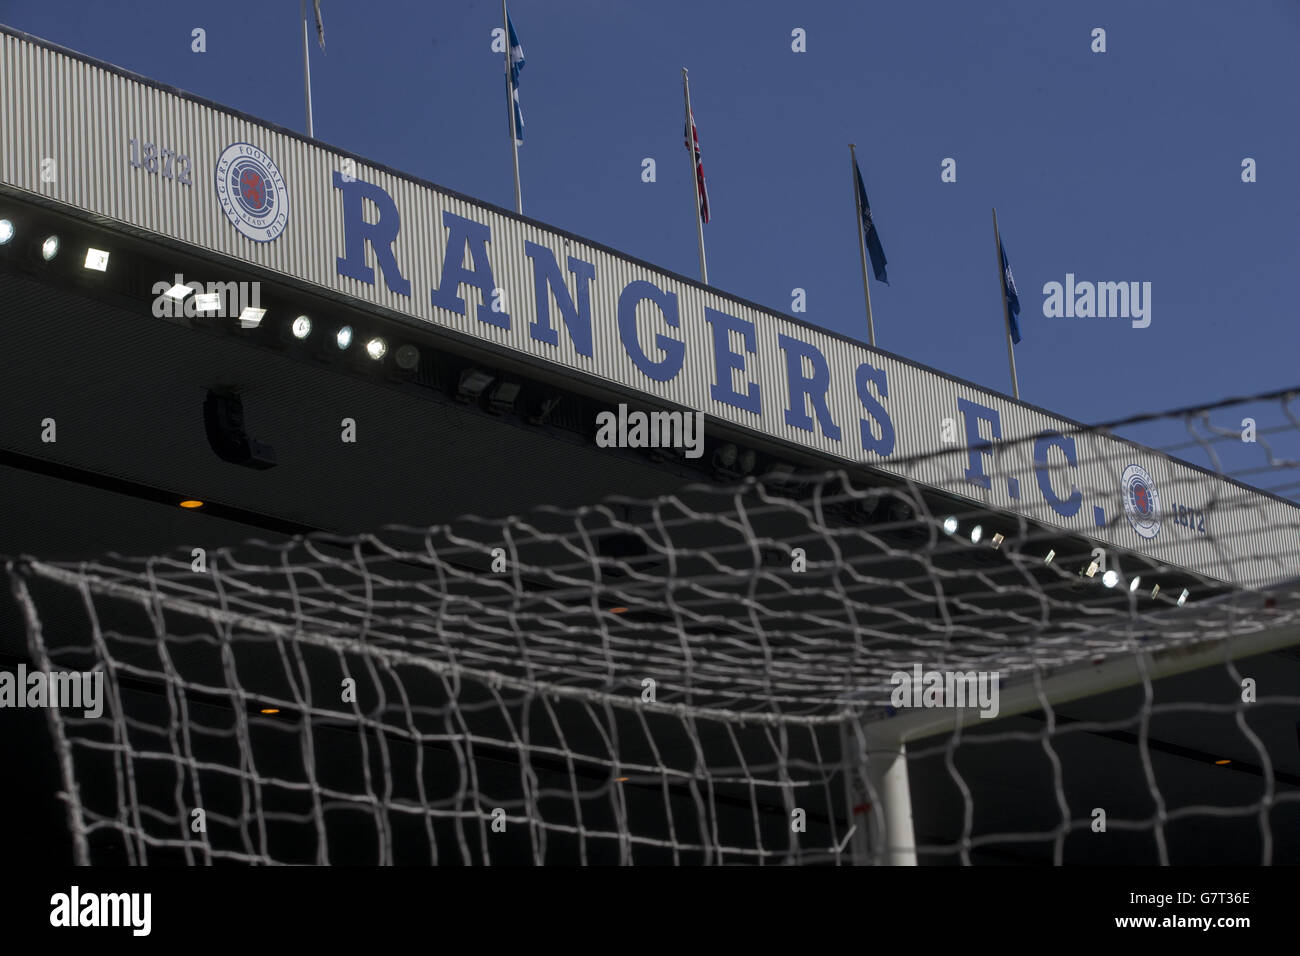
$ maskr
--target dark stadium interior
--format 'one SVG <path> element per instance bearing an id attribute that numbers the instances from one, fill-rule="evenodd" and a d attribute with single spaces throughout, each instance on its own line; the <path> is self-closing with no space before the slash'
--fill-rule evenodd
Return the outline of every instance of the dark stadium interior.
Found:
<path id="1" fill-rule="evenodd" d="M 701 461 L 595 448 L 589 437 L 595 410 L 628 399 L 587 380 L 561 383 L 543 371 L 398 320 L 266 280 L 269 309 L 303 311 L 418 344 L 427 360 L 411 375 L 318 352 L 286 339 L 270 320 L 252 334 L 211 320 L 153 318 L 152 283 L 172 275 L 252 280 L 266 277 L 0 195 L 6 214 L 20 227 L 99 237 L 123 265 L 107 279 L 0 249 L 0 317 L 15 347 L 0 353 L 0 485 L 6 507 L 0 525 L 0 555 L 67 562 L 108 554 L 187 556 L 192 546 L 213 550 L 255 538 L 276 546 L 303 532 L 355 534 L 394 524 L 420 528 L 477 512 L 488 518 L 597 503 L 611 495 L 648 500 L 706 479 L 721 485 L 740 476 L 717 474 L 712 453 L 723 441 L 748 441 L 758 454 L 758 473 L 783 462 L 805 470 L 818 464 L 804 455 L 719 429 Z M 1157 791 L 1169 816 L 1163 832 L 1171 862 L 1248 864 L 1261 859 L 1260 816 L 1178 816 L 1176 808 L 1201 804 L 1252 805 L 1270 780 L 1281 794 L 1300 786 L 1300 730 L 1293 710 L 1261 709 L 1248 722 L 1273 761 L 1269 768 L 1229 713 L 1182 709 L 1152 716 L 1147 748 L 1139 747 L 1141 687 L 1063 704 L 1055 713 L 1068 816 L 1078 820 L 1103 805 L 1113 820 L 1150 821 Z M 575 768 L 558 759 L 533 761 L 540 811 L 563 825 L 576 810 L 546 791 L 580 790 L 585 829 L 612 830 L 620 812 L 689 843 L 710 825 L 725 846 L 758 839 L 764 847 L 787 847 L 789 808 L 776 788 L 718 793 L 716 821 L 699 821 L 686 786 L 639 778 L 617 784 L 600 765 Z M 1062 819 L 1041 714 L 1025 714 L 969 731 L 956 763 L 974 806 L 973 834 L 1051 832 Z M 483 827 L 411 813 L 382 821 L 360 800 L 326 814 L 330 862 L 377 862 L 379 842 L 390 842 L 396 862 L 426 862 L 430 826 L 443 861 L 481 861 Z M 28 770 L 2 799 L 20 841 L 70 858 L 71 843 L 58 801 L 59 772 L 44 713 L 14 710 L 3 758 Z M 409 742 L 358 729 L 343 718 L 320 723 L 319 773 L 352 794 L 366 792 L 359 767 L 391 768 L 392 785 L 417 805 L 419 784 L 406 770 L 418 763 L 429 776 L 451 781 L 460 773 L 454 744 L 426 744 L 417 763 Z M 939 738 L 912 744 L 911 784 L 922 863 L 961 863 L 949 849 L 962 841 L 964 804 Z M 614 726 L 627 763 L 691 760 L 690 745 L 667 720 L 647 735 L 629 711 L 603 715 L 599 724 L 577 703 L 560 703 L 574 750 L 600 751 L 600 734 Z M 866 528 L 898 551 L 872 570 L 884 581 L 925 580 L 931 569 L 906 554 L 917 532 L 886 497 L 831 513 L 846 542 Z M 204 434 L 203 401 L 212 388 L 235 392 L 244 403 L 248 431 L 275 450 L 277 466 L 262 471 L 219 460 Z M 492 845 L 492 862 L 619 862 L 617 840 L 578 841 L 558 831 L 518 827 Z M 1017 574 L 996 552 L 936 551 L 933 562 L 954 574 L 945 590 L 981 620 L 1002 609 L 987 580 Z M 318 837 L 304 793 L 272 786 L 260 793 L 277 859 L 313 863 Z M 1148 827 L 1068 835 L 1066 857 L 1076 862 L 1157 863 L 1156 837 Z M 809 825 L 800 845 L 824 855 L 851 815 L 839 780 L 801 795 Z M 249 793 L 234 777 L 205 780 L 214 836 L 237 848 L 248 842 Z M 249 715 L 259 767 L 301 765 L 299 715 Z M 85 610 L 69 591 L 32 583 L 51 640 L 70 648 L 88 644 Z M 1237 690 L 1220 666 L 1156 682 L 1156 701 L 1231 705 Z M 512 749 L 484 747 L 473 757 L 484 801 L 519 799 L 520 767 Z M 700 739 L 709 764 L 770 754 L 771 744 L 758 727 L 734 740 L 704 729 Z M 481 367 L 521 388 L 511 408 L 457 396 L 462 371 Z M 160 685 L 123 679 L 123 707 L 142 723 L 163 728 L 170 706 Z M 7 590 L 0 598 L 0 665 L 32 660 L 22 616 Z M 975 844 L 973 863 L 1051 863 L 1052 841 Z M 1300 814 L 1286 802 L 1268 812 L 1274 861 L 1300 862 Z M 1300 655 L 1276 652 L 1237 664 L 1278 690 L 1300 686 Z M 112 753 L 85 754 L 84 800 L 114 804 Z M 599 529 L 600 554 L 652 570 L 655 561 L 636 540 L 607 526 Z M 661 607 L 635 602 L 639 584 L 627 580 L 625 628 L 668 631 L 674 619 Z M 191 700 L 197 723 L 228 728 L 239 723 L 232 699 L 216 694 Z M 142 769 L 135 783 L 161 807 L 175 806 L 173 766 Z M 701 553 L 739 548 L 705 522 L 677 530 L 675 541 Z M 912 614 L 921 608 L 893 585 L 854 586 L 868 605 Z M 800 617 L 843 612 L 794 598 L 773 631 L 812 633 Z M 837 754 L 840 740 L 822 730 L 791 741 L 792 753 Z M 1086 583 L 1044 570 L 1037 586 L 1084 602 Z M 537 594 L 587 615 L 588 595 L 537 581 Z M 95 862 L 127 862 L 110 828 L 93 839 Z M 210 646 L 198 642 L 182 665 L 221 677 Z M 1069 563 L 1087 559 L 1088 544 L 1039 533 Z M 338 661 L 325 654 L 310 664 L 312 686 L 337 683 Z M 230 760 L 228 734 L 194 743 L 200 759 Z M 788 543 L 800 527 L 777 511 L 761 533 Z M 897 483 L 861 468 L 853 477 L 861 489 L 887 490 Z M 1213 589 L 1174 569 L 1162 568 L 1167 588 Z M 674 862 L 664 847 L 636 847 L 636 862 Z M 855 624 L 912 633 L 884 612 Z M 412 673 L 434 710 L 446 688 Z M 339 422 L 356 419 L 358 443 L 340 444 Z M 741 620 L 743 605 L 722 601 L 712 613 Z M 151 861 L 184 862 L 182 851 L 160 847 Z M 42 420 L 57 421 L 57 442 L 42 442 Z M 208 503 L 195 512 L 175 506 L 188 496 Z M 1099 593 L 1097 606 L 1124 603 L 1124 595 Z M 530 726 L 543 735 L 549 723 L 540 712 Z M 1010 618 L 1002 631 L 1014 643 L 1018 627 Z M 1070 723 L 1107 722 L 1073 733 Z"/>

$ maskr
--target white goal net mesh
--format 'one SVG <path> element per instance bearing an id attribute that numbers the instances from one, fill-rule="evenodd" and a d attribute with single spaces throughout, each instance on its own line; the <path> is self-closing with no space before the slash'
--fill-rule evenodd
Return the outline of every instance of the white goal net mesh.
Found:
<path id="1" fill-rule="evenodd" d="M 104 713 L 49 710 L 77 862 L 759 864 L 919 862 L 1300 862 L 1300 682 L 1300 659 L 1286 648 L 1300 640 L 1300 514 L 1293 504 L 1297 463 L 1282 452 L 1300 433 L 1288 394 L 1256 401 L 1259 433 L 1242 442 L 1238 406 L 1180 412 L 1191 439 L 1173 452 L 1202 459 L 1203 473 L 1088 429 L 1071 436 L 1076 448 L 1007 439 L 987 455 L 942 445 L 894 465 L 894 476 L 770 471 L 761 477 L 697 484 L 652 500 L 609 499 L 599 505 L 350 536 L 317 535 L 224 549 L 57 565 L 28 557 L 9 564 L 35 667 L 104 673 Z M 995 675 L 1002 711 L 986 718 L 945 699 L 900 698 L 900 675 Z M 994 488 L 1045 486 L 1042 520 L 989 506 L 972 469 Z M 879 754 L 902 741 L 910 774 L 900 793 L 884 785 Z M 1121 488 L 1121 474 L 1146 460 L 1146 492 Z M 1133 533 L 1151 513 L 1150 491 L 1160 495 L 1155 538 Z M 1245 473 L 1272 498 L 1213 474 Z M 1075 491 L 1086 525 L 1065 520 Z"/>

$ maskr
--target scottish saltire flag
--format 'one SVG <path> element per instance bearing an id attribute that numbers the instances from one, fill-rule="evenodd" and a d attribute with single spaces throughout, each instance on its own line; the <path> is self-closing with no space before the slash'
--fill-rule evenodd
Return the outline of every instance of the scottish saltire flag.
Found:
<path id="1" fill-rule="evenodd" d="M 697 129 L 693 117 L 693 111 L 688 108 L 685 133 L 685 145 L 692 153 L 696 174 L 696 188 L 702 222 L 707 224 L 710 220 L 710 209 L 701 158 L 701 154 Z"/>
<path id="2" fill-rule="evenodd" d="M 888 285 L 886 269 L 887 263 L 880 240 L 871 215 L 870 207 L 860 170 L 855 161 L 855 169 L 857 177 L 858 196 L 866 247 L 871 261 L 873 272 L 877 280 Z"/>
<path id="3" fill-rule="evenodd" d="M 318 42 L 322 50 L 325 51 L 325 42 L 323 26 L 323 21 L 321 15 L 321 0 L 313 0 L 313 6 Z"/>
<path id="4" fill-rule="evenodd" d="M 507 19 L 509 50 L 509 70 L 514 109 L 515 140 L 516 144 L 522 144 L 524 127 L 520 106 L 519 93 L 519 75 L 525 63 L 524 55 L 512 22 L 507 12 Z"/>
<path id="5" fill-rule="evenodd" d="M 1007 309 L 1010 320 L 1010 329 L 1013 344 L 1018 344 L 1021 340 L 1018 319 L 1020 312 L 1018 293 L 1002 240 L 999 236 L 999 249 L 1004 282 L 1004 291 Z"/>

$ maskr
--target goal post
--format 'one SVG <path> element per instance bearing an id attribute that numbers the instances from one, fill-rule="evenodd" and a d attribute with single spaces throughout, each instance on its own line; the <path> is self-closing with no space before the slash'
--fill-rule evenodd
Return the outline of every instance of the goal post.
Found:
<path id="1" fill-rule="evenodd" d="M 1300 661 L 1288 648 L 1300 642 L 1300 526 L 1294 505 L 1211 475 L 1152 471 L 1165 501 L 1186 500 L 1208 480 L 1205 534 L 1184 524 L 1161 550 L 1108 544 L 1130 521 L 1113 501 L 1131 445 L 1100 471 L 1105 482 L 1081 485 L 1087 472 L 1010 442 L 991 473 L 995 482 L 1080 491 L 1121 530 L 1092 523 L 1088 536 L 978 503 L 959 467 L 946 487 L 932 468 L 951 448 L 915 458 L 916 481 L 842 470 L 693 485 L 668 495 L 354 535 L 314 535 L 212 551 L 198 570 L 188 552 L 65 563 L 26 557 L 7 564 L 34 670 L 100 675 L 103 710 L 47 709 L 77 862 L 742 864 L 747 865 L 1160 861 L 1204 853 L 1185 834 L 1217 833 L 1215 851 L 1274 863 L 1300 860 L 1300 833 L 1288 814 L 1300 800 L 1300 763 L 1293 755 L 1300 698 L 1283 679 Z M 1168 701 L 1156 692 L 1169 682 L 1223 670 L 1230 680 L 1190 684 Z M 1264 672 L 1240 673 L 1237 660 L 1266 660 Z M 1269 476 L 1289 468 L 1269 449 Z"/>
<path id="2" fill-rule="evenodd" d="M 855 732 L 844 731 L 846 754 L 863 754 L 859 759 L 871 783 L 851 789 L 850 806 L 865 809 L 878 805 L 880 812 L 853 837 L 853 861 L 909 865 L 917 864 L 906 756 L 909 741 L 950 733 L 962 726 L 975 726 L 982 722 L 978 706 L 884 714 L 876 710 L 854 720 Z M 1220 636 L 1191 647 L 1174 646 L 1150 650 L 1135 648 L 1131 655 L 1077 664 L 1052 672 L 1029 674 L 1001 685 L 999 719 L 1050 708 L 1074 701 L 1294 646 L 1300 643 L 1300 618 L 1287 623 L 1235 636 Z M 1255 594 L 1246 599 L 1260 610 L 1276 610 L 1276 596 L 1268 609 L 1263 607 L 1271 598 Z M 852 762 L 846 768 L 846 783 L 852 787 Z"/>

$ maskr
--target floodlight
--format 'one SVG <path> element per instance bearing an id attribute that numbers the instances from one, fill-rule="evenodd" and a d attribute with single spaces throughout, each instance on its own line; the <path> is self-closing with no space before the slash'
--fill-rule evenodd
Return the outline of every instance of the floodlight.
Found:
<path id="1" fill-rule="evenodd" d="M 469 402 L 476 401 L 487 387 L 494 379 L 493 375 L 478 369 L 471 368 L 463 371 L 459 379 L 456 398 L 463 402 Z"/>
<path id="2" fill-rule="evenodd" d="M 521 386 L 513 382 L 500 382 L 489 394 L 489 399 L 488 403 L 489 411 L 495 414 L 501 414 L 513 411 L 516 400 L 521 390 Z"/>
<path id="3" fill-rule="evenodd" d="M 1118 572 L 1114 570 L 1108 570 L 1103 574 L 1102 581 L 1105 587 L 1110 588 L 1114 588 L 1118 582 L 1119 578 Z"/>
<path id="4" fill-rule="evenodd" d="M 947 516 L 942 523 L 942 528 L 946 534 L 951 535 L 955 534 L 957 532 L 959 525 L 958 519 L 954 516 Z"/>
<path id="5" fill-rule="evenodd" d="M 266 313 L 265 309 L 249 307 L 245 307 L 242 311 L 239 317 L 239 322 L 241 327 L 246 329 L 258 327 Z"/>
<path id="6" fill-rule="evenodd" d="M 300 339 L 304 339 L 310 334 L 312 327 L 312 321 L 307 315 L 300 315 L 292 321 L 291 330 L 294 337 Z"/>
<path id="7" fill-rule="evenodd" d="M 419 351 L 415 346 L 408 344 L 404 344 L 397 349 L 394 356 L 395 363 L 401 369 L 409 371 L 414 369 L 418 365 L 420 356 Z"/>
<path id="8" fill-rule="evenodd" d="M 350 346 L 354 332 L 350 326 L 345 325 L 340 328 L 336 335 L 336 341 L 337 347 L 341 350 L 345 350 Z"/>
<path id="9" fill-rule="evenodd" d="M 383 358 L 387 351 L 387 345 L 384 339 L 376 337 L 368 341 L 366 347 L 366 351 L 370 358 L 377 361 Z"/>
<path id="10" fill-rule="evenodd" d="M 972 543 L 978 543 L 982 538 L 983 530 L 981 525 L 977 524 L 972 529 L 970 533 L 970 539 Z"/>
<path id="11" fill-rule="evenodd" d="M 96 271 L 102 272 L 106 272 L 109 259 L 109 254 L 107 251 L 91 248 L 87 250 L 85 262 L 85 268 Z"/>
<path id="12" fill-rule="evenodd" d="M 202 293 L 196 294 L 195 299 L 196 312 L 212 312 L 219 311 L 221 307 L 221 294 L 216 292 L 210 293 Z"/>
<path id="13" fill-rule="evenodd" d="M 46 261 L 50 261 L 59 253 L 60 243 L 59 237 L 55 235 L 51 235 L 45 239 L 41 247 L 41 255 Z"/>
<path id="14" fill-rule="evenodd" d="M 12 222 L 7 219 L 0 219 L 0 246 L 8 243 L 12 238 L 15 231 Z"/>

